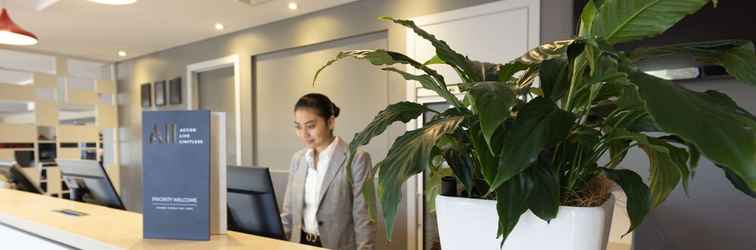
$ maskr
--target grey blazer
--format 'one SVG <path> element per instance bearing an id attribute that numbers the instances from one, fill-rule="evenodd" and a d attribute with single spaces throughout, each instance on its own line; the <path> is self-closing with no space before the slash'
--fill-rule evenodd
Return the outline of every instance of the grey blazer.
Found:
<path id="1" fill-rule="evenodd" d="M 372 171 L 371 159 L 368 153 L 360 151 L 356 154 L 352 167 L 353 185 L 349 186 L 346 181 L 346 164 L 342 164 L 346 159 L 347 145 L 341 139 L 336 146 L 321 188 L 320 199 L 320 206 L 316 215 L 318 222 L 321 241 L 324 248 L 343 250 L 366 249 L 375 249 L 376 224 L 368 218 L 368 206 L 362 195 L 362 186 L 364 177 Z M 305 162 L 305 154 L 307 150 L 303 149 L 294 154 L 292 158 L 286 192 L 281 216 L 285 232 L 290 241 L 299 242 L 301 238 L 301 231 L 303 227 L 303 213 L 305 180 L 307 169 Z"/>

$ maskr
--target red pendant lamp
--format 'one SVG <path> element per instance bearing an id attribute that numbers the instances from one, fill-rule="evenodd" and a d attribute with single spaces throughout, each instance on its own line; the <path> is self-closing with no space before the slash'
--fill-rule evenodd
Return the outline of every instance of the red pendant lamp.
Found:
<path id="1" fill-rule="evenodd" d="M 0 44 L 16 45 L 20 45 L 24 46 L 33 45 L 38 43 L 38 38 L 34 34 L 30 32 L 25 30 L 12 21 L 5 8 L 3 7 L 0 16 Z"/>

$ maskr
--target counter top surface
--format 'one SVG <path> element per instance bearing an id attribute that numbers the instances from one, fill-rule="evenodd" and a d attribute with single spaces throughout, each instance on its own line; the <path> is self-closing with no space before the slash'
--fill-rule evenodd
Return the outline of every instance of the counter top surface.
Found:
<path id="1" fill-rule="evenodd" d="M 0 189 L 0 222 L 10 226 L 65 245 L 83 249 L 135 249 L 139 250 L 160 249 L 180 249 L 184 250 L 201 249 L 221 249 L 225 250 L 250 249 L 291 250 L 298 249 L 320 249 L 309 246 L 230 231 L 224 235 L 213 235 L 210 241 L 195 241 L 143 239 L 142 228 L 142 214 L 120 210 L 84 203 L 7 189 Z M 85 216 L 73 216 L 54 211 L 62 209 L 68 209 L 88 214 Z"/>

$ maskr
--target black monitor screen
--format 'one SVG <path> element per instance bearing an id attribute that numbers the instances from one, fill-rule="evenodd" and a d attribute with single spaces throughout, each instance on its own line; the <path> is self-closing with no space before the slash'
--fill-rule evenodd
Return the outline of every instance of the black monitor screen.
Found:
<path id="1" fill-rule="evenodd" d="M 11 181 L 14 183 L 16 191 L 17 190 L 39 194 L 42 193 L 26 176 L 22 171 L 15 166 L 10 168 Z"/>
<path id="2" fill-rule="evenodd" d="M 261 168 L 229 166 L 227 175 L 228 179 L 227 185 L 228 199 L 228 226 L 230 230 L 283 240 L 285 239 L 274 190 L 268 168 Z"/>
<path id="3" fill-rule="evenodd" d="M 16 150 L 18 151 L 14 151 L 14 153 L 15 159 L 19 166 L 30 166 L 33 164 L 34 160 L 34 151 L 22 150 Z"/>
<path id="4" fill-rule="evenodd" d="M 40 143 L 38 146 L 39 156 L 39 160 L 43 162 L 49 162 L 54 161 L 57 156 L 57 151 L 56 144 L 54 143 Z"/>
<path id="5" fill-rule="evenodd" d="M 99 162 L 90 160 L 58 160 L 58 164 L 63 178 L 70 189 L 75 200 L 106 206 L 119 209 L 125 209 L 125 208 L 110 179 L 106 171 Z"/>

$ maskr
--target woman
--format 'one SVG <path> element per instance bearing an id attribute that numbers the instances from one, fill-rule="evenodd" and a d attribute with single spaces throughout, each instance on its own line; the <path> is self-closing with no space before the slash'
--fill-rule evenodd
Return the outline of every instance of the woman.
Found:
<path id="1" fill-rule="evenodd" d="M 294 106 L 296 134 L 306 148 L 295 153 L 291 160 L 289 180 L 281 216 L 285 231 L 290 241 L 333 249 L 374 249 L 376 226 L 368 217 L 368 207 L 362 195 L 362 184 L 365 176 L 369 174 L 372 167 L 370 157 L 366 152 L 357 152 L 352 167 L 353 186 L 346 183 L 347 170 L 343 163 L 347 157 L 347 145 L 341 138 L 334 136 L 333 132 L 340 109 L 325 95 L 313 93 L 301 97 Z"/>

